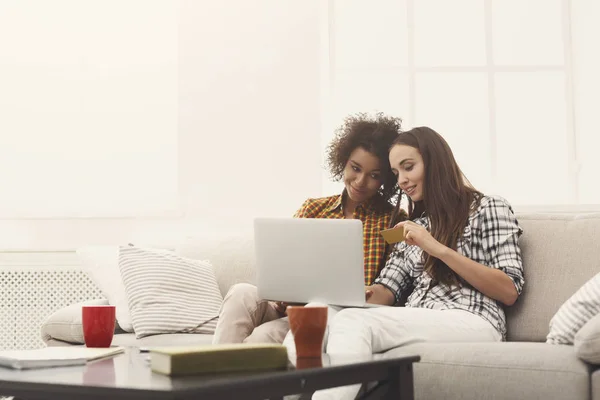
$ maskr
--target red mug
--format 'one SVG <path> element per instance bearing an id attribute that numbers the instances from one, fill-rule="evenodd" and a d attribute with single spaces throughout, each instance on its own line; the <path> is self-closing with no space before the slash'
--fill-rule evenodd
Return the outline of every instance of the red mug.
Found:
<path id="1" fill-rule="evenodd" d="M 82 306 L 82 323 L 84 340 L 87 347 L 98 347 L 105 348 L 110 347 L 114 334 L 116 317 L 115 316 L 116 311 L 115 306 L 109 305 L 91 305 L 87 306 Z"/>

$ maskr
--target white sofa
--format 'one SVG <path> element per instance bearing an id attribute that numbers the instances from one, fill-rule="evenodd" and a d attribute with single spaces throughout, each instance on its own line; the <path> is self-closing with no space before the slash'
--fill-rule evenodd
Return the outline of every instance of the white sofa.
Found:
<path id="1" fill-rule="evenodd" d="M 523 252 L 526 282 L 524 292 L 515 305 L 507 309 L 508 341 L 500 343 L 420 343 L 388 351 L 385 355 L 390 357 L 416 353 L 421 356 L 421 362 L 415 365 L 415 395 L 417 399 L 600 399 L 600 369 L 579 359 L 573 346 L 544 344 L 549 328 L 549 321 L 561 305 L 588 280 L 600 271 L 600 251 L 596 247 L 600 242 L 600 214 L 517 214 L 524 232 L 521 242 Z M 254 265 L 251 235 L 213 240 L 190 242 L 178 249 L 178 253 L 191 258 L 210 259 L 215 267 L 220 288 L 223 295 L 234 282 L 254 282 Z M 49 317 L 42 328 L 43 340 L 49 345 L 67 345 L 65 341 L 82 343 L 79 304 L 60 310 Z M 211 335 L 176 334 L 152 336 L 137 340 L 133 334 L 117 333 L 114 340 L 114 344 L 143 346 L 154 345 L 173 345 L 187 343 L 210 343 Z"/>

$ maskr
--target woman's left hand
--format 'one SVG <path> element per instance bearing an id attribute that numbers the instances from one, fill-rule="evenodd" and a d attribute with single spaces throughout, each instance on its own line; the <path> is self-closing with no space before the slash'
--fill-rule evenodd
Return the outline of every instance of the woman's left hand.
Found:
<path id="1" fill-rule="evenodd" d="M 395 227 L 403 227 L 405 240 L 406 244 L 411 245 L 415 245 L 419 247 L 424 251 L 432 256 L 437 257 L 444 251 L 446 247 L 433 238 L 429 231 L 422 226 L 417 224 L 412 221 L 404 221 L 397 224 Z"/>

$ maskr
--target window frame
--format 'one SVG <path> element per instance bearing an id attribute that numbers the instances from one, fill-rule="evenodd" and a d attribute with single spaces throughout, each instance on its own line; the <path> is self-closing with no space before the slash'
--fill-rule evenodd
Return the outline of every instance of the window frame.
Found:
<path id="1" fill-rule="evenodd" d="M 484 0 L 484 20 L 486 62 L 484 66 L 416 66 L 415 61 L 415 0 L 404 0 L 406 8 L 407 50 L 407 66 L 395 66 L 389 69 L 408 74 L 408 87 L 409 109 L 403 118 L 409 127 L 416 121 L 416 100 L 417 96 L 416 77 L 418 73 L 427 72 L 470 72 L 485 73 L 487 77 L 487 96 L 489 115 L 490 164 L 492 185 L 496 185 L 498 180 L 497 165 L 497 150 L 496 91 L 495 77 L 497 73 L 508 72 L 542 72 L 549 71 L 564 73 L 566 102 L 565 116 L 567 124 L 566 128 L 568 180 L 570 184 L 569 191 L 569 204 L 552 204 L 548 205 L 528 204 L 514 204 L 519 210 L 568 212 L 577 210 L 589 212 L 600 211 L 600 204 L 579 204 L 579 183 L 578 174 L 580 169 L 577 151 L 577 134 L 575 116 L 573 49 L 571 26 L 572 20 L 571 10 L 572 0 L 560 0 L 562 23 L 561 30 L 563 41 L 563 65 L 497 65 L 494 60 L 494 53 L 492 8 L 494 0 Z M 323 131 L 324 143 L 329 141 L 335 126 L 332 122 L 332 110 L 334 109 L 335 79 L 337 72 L 373 72 L 379 69 L 375 67 L 365 67 L 337 68 L 335 60 L 336 24 L 335 6 L 336 0 L 328 0 L 324 11 L 327 15 L 324 27 L 327 39 L 324 43 L 323 74 L 328 78 L 324 86 L 324 101 L 323 112 L 324 118 Z M 324 174 L 322 187 L 325 193 L 335 186 Z"/>

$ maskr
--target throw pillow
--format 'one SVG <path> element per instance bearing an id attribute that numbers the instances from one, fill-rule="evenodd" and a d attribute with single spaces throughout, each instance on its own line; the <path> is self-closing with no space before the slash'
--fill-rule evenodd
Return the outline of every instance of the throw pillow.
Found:
<path id="1" fill-rule="evenodd" d="M 209 262 L 189 259 L 164 251 L 134 247 L 119 247 L 119 266 L 127 297 L 134 330 L 137 338 L 164 333 L 214 333 L 222 299 L 212 266 Z"/>
<path id="2" fill-rule="evenodd" d="M 578 357 L 591 364 L 600 365 L 600 314 L 598 314 L 587 322 L 577 333 L 574 340 L 575 350 Z"/>
<path id="3" fill-rule="evenodd" d="M 552 344 L 573 344 L 576 333 L 590 320 L 600 312 L 600 272 L 587 282 L 561 306 L 550 322 L 550 331 L 547 337 L 547 343 Z"/>
<path id="4" fill-rule="evenodd" d="M 111 246 L 107 245 L 99 246 L 89 245 L 77 249 L 76 253 L 82 265 L 82 269 L 87 273 L 91 280 L 95 283 L 106 298 L 109 304 L 116 306 L 116 317 L 119 327 L 126 332 L 133 332 L 133 328 L 126 294 L 118 264 L 119 252 L 119 246 Z"/>
<path id="5" fill-rule="evenodd" d="M 52 314 L 42 323 L 41 332 L 42 339 L 46 345 L 58 345 L 55 343 L 50 344 L 50 341 L 58 341 L 75 344 L 85 344 L 84 340 L 82 322 L 82 306 L 87 305 L 108 305 L 107 299 L 97 299 L 69 305 L 56 311 Z"/>

